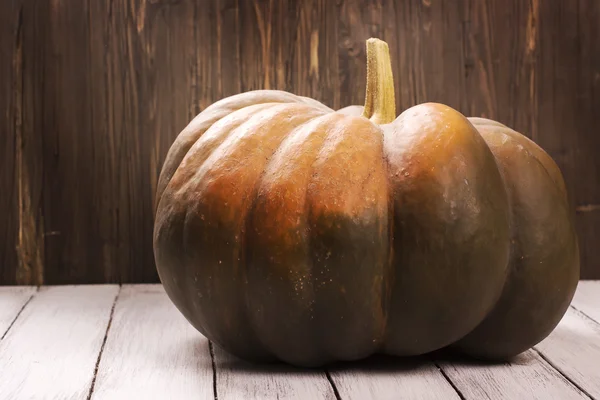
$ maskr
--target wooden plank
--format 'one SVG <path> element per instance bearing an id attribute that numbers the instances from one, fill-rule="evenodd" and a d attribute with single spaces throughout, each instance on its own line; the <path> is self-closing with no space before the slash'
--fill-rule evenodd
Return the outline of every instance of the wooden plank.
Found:
<path id="1" fill-rule="evenodd" d="M 100 274 L 94 267 L 99 257 L 93 250 L 102 240 L 94 239 L 94 214 L 87 212 L 95 200 L 86 189 L 93 186 L 90 171 L 94 153 L 88 144 L 90 129 L 90 100 L 92 96 L 86 81 L 89 59 L 88 16 L 87 3 L 70 0 L 57 2 L 45 1 L 23 2 L 23 89 L 22 170 L 19 177 L 23 192 L 20 208 L 21 229 L 26 235 L 19 248 L 22 274 L 33 276 L 28 283 L 43 284 L 83 282 L 98 282 Z"/>
<path id="2" fill-rule="evenodd" d="M 42 53 L 43 49 L 31 47 L 31 37 L 37 35 L 44 36 L 43 28 L 45 24 L 26 24 L 32 17 L 32 2 L 18 1 L 9 1 L 8 13 L 4 14 L 5 2 L 3 5 L 0 37 L 9 40 L 9 44 L 2 40 L 1 48 L 11 51 L 5 58 L 2 54 L 0 63 L 11 62 L 12 71 L 0 71 L 2 75 L 6 72 L 11 91 L 9 104 L 3 104 L 0 99 L 0 109 L 9 119 L 6 132 L 0 129 L 0 146 L 6 145 L 2 156 L 6 163 L 0 174 L 0 190 L 3 194 L 0 203 L 0 238 L 4 247 L 4 261 L 0 269 L 11 268 L 11 272 L 5 271 L 0 274 L 0 284 L 16 283 L 21 285 L 42 284 L 44 273 L 44 238 L 43 221 L 41 217 L 42 167 L 42 142 L 38 132 L 33 129 L 31 122 L 37 96 L 31 96 L 32 87 L 39 88 L 38 83 L 33 76 L 34 70 L 44 64 L 32 54 Z M 35 32 L 27 26 L 35 27 Z M 12 31 L 5 32 L 5 28 Z"/>
<path id="3" fill-rule="evenodd" d="M 556 96 L 558 117 L 562 117 L 559 126 L 554 127 L 555 136 L 567 146 L 573 157 L 573 164 L 569 166 L 573 184 L 572 194 L 579 209 L 594 208 L 597 215 L 600 210 L 600 185 L 594 183 L 600 182 L 600 163 L 597 152 L 600 148 L 600 136 L 594 133 L 599 120 L 598 111 L 600 107 L 600 39 L 600 2 L 596 0 L 579 0 L 578 2 L 562 4 L 566 9 L 551 6 L 545 2 L 541 3 L 559 14 L 568 21 L 566 30 L 559 29 L 550 22 L 542 21 L 550 24 L 554 34 L 550 40 L 558 41 L 558 49 L 568 48 L 569 53 L 558 53 L 563 57 L 555 57 L 555 88 L 561 94 Z M 600 276 L 600 265 L 595 257 L 589 260 L 590 264 L 583 264 L 583 277 L 590 278 L 594 272 L 597 280 Z M 589 255 L 596 254 L 596 244 L 600 239 L 600 230 L 596 229 L 593 242 L 587 242 L 594 247 L 587 249 Z M 571 59 L 573 47 L 577 49 L 575 57 Z M 569 105 L 569 111 L 559 109 Z M 561 92 L 562 88 L 570 91 Z M 596 218 L 596 224 L 600 219 Z"/>
<path id="4" fill-rule="evenodd" d="M 93 157 L 87 157 L 89 169 L 73 172 L 59 171 L 63 179 L 85 180 L 76 192 L 81 199 L 88 198 L 80 204 L 82 218 L 74 218 L 66 228 L 73 239 L 79 236 L 75 232 L 85 232 L 86 244 L 80 247 L 57 247 L 50 262 L 55 266 L 65 264 L 56 260 L 58 256 L 67 252 L 69 261 L 84 257 L 85 261 L 72 262 L 73 268 L 81 268 L 81 264 L 89 263 L 105 282 L 143 283 L 159 281 L 153 261 L 152 243 L 153 213 L 157 180 L 167 151 L 177 135 L 199 110 L 201 103 L 204 107 L 212 102 L 211 87 L 215 84 L 211 68 L 215 54 L 211 33 L 215 31 L 215 1 L 160 1 L 141 0 L 129 2 L 88 2 L 90 52 L 87 81 L 81 84 L 89 88 L 91 105 L 88 114 L 92 122 L 89 134 L 79 140 L 77 154 L 84 158 L 87 151 L 93 151 Z M 62 129 L 64 142 L 77 133 Z M 57 214 L 70 207 L 56 207 L 51 213 Z M 83 8 L 81 4 L 71 4 L 64 7 Z"/>
<path id="5" fill-rule="evenodd" d="M 85 399 L 88 394 L 94 374 L 94 370 L 105 335 L 111 312 L 119 287 L 115 285 L 88 286 L 43 287 L 24 310 L 5 338 L 0 343 L 0 399 L 26 399 L 33 398 L 56 399 Z"/>
<path id="6" fill-rule="evenodd" d="M 223 350 L 217 346 L 213 346 L 213 350 L 216 369 L 216 381 L 217 399 L 222 400 L 241 400 L 296 399 L 300 400 L 309 399 L 313 400 L 326 399 L 334 400 L 336 398 L 332 387 L 323 371 L 312 369 L 301 369 L 282 364 L 264 365 L 251 364 L 238 359 Z"/>
<path id="7" fill-rule="evenodd" d="M 417 104 L 430 101 L 441 102 L 464 112 L 465 96 L 464 75 L 463 22 L 466 18 L 462 15 L 469 1 L 384 1 L 381 13 L 383 17 L 383 34 L 391 49 L 393 59 L 392 64 L 398 66 L 394 72 L 396 93 L 397 113 Z M 365 9 L 361 2 L 356 1 L 358 10 L 365 15 L 373 12 Z M 364 71 L 359 67 L 360 72 L 354 79 L 364 82 Z M 354 83 L 350 82 L 350 87 L 341 86 L 349 91 L 353 91 Z M 356 98 L 359 104 L 363 102 L 360 98 Z M 351 32 L 356 29 L 351 26 Z M 375 33 L 377 28 L 371 28 Z M 362 21 L 366 25 L 369 21 Z"/>
<path id="8" fill-rule="evenodd" d="M 597 322 L 600 323 L 600 281 L 580 281 L 572 303 L 572 306 Z"/>
<path id="9" fill-rule="evenodd" d="M 495 400 L 504 399 L 559 399 L 563 400 L 570 399 L 588 399 L 588 397 L 573 385 L 533 350 L 529 350 L 519 356 L 513 362 L 493 365 L 464 360 L 456 361 L 446 360 L 439 363 L 442 369 L 465 399 L 491 399 Z"/>
<path id="10" fill-rule="evenodd" d="M 600 148 L 600 136 L 594 133 L 599 120 L 598 111 L 600 107 L 600 39 L 600 23 L 600 2 L 596 0 L 581 0 L 576 3 L 578 7 L 577 30 L 576 38 L 579 55 L 576 66 L 565 74 L 573 80 L 571 86 L 576 96 L 569 104 L 572 108 L 575 103 L 575 125 L 570 124 L 565 126 L 566 131 L 561 131 L 561 139 L 574 149 L 574 163 L 572 176 L 575 182 L 573 192 L 578 214 L 576 219 L 578 232 L 580 239 L 581 267 L 581 275 L 583 279 L 600 279 L 600 262 L 597 246 L 600 241 L 600 185 L 594 183 L 600 181 L 600 160 L 597 153 Z"/>
<path id="11" fill-rule="evenodd" d="M 19 314 L 28 301 L 32 298 L 37 289 L 34 287 L 0 287 L 0 338 L 4 337 L 4 336 Z"/>
<path id="12" fill-rule="evenodd" d="M 554 159 L 562 171 L 573 205 L 582 211 L 582 215 L 578 215 L 577 227 L 580 238 L 581 266 L 581 278 L 586 279 L 600 278 L 600 267 L 597 256 L 597 244 L 600 239 L 600 231 L 597 227 L 599 219 L 597 215 L 600 203 L 600 185 L 594 184 L 600 180 L 600 160 L 597 155 L 600 144 L 600 136 L 593 133 L 598 122 L 598 110 L 600 106 L 600 26 L 600 2 L 596 0 L 580 0 L 554 3 L 540 0 L 539 29 L 540 42 L 536 78 L 540 83 L 538 87 L 539 111 L 537 141 Z M 591 221 L 582 221 L 589 218 L 595 218 Z"/>
<path id="13" fill-rule="evenodd" d="M 15 284 L 17 263 L 16 242 L 18 229 L 17 194 L 15 179 L 17 160 L 15 153 L 21 128 L 22 78 L 22 23 L 21 0 L 12 0 L 2 2 L 0 14 L 0 78 L 0 132 L 0 156 L 2 160 L 2 168 L 0 168 L 0 222 L 0 284 Z"/>
<path id="14" fill-rule="evenodd" d="M 535 73 L 539 41 L 539 1 L 501 0 L 499 1 L 463 1 L 463 17 L 459 24 L 462 34 L 462 49 L 455 50 L 457 54 L 463 53 L 462 68 L 463 75 L 458 80 L 463 81 L 464 86 L 458 95 L 462 94 L 463 112 L 470 116 L 477 116 L 495 119 L 529 136 L 535 135 L 537 126 L 538 101 L 536 88 L 539 84 Z M 440 82 L 440 90 L 448 90 L 449 82 Z M 453 26 L 459 26 L 458 22 Z"/>
<path id="15" fill-rule="evenodd" d="M 370 37 L 375 36 L 384 39 L 381 34 L 382 26 L 382 5 L 380 1 L 367 2 L 361 1 L 342 1 L 339 6 L 335 7 L 334 2 L 326 2 L 337 9 L 337 14 L 329 18 L 329 23 L 337 25 L 338 55 L 338 69 L 334 70 L 341 94 L 340 99 L 341 107 L 352 105 L 363 105 L 366 86 L 366 50 L 365 41 Z M 401 62 L 400 56 L 395 52 L 394 43 L 388 43 L 393 59 L 392 65 Z M 306 70 L 298 70 L 298 79 L 302 80 L 302 75 L 306 76 Z M 332 40 L 331 38 L 323 36 L 322 41 Z M 320 61 L 326 63 L 327 57 Z M 302 53 L 298 57 L 303 58 Z M 390 17 L 394 13 L 389 13 Z M 395 35 L 390 35 L 391 39 Z"/>
<path id="16" fill-rule="evenodd" d="M 580 388 L 593 398 L 600 398 L 600 370 L 599 366 L 600 354 L 600 325 L 574 309 L 570 308 L 558 326 L 546 339 L 536 346 L 541 355 L 554 367 L 573 382 Z"/>
<path id="17" fill-rule="evenodd" d="M 575 218 L 576 230 L 578 234 L 580 252 L 581 274 L 581 279 L 600 279 L 600 257 L 598 257 L 598 244 L 600 241 L 600 204 L 589 204 L 578 206 Z"/>
<path id="18" fill-rule="evenodd" d="M 52 136 L 52 121 L 42 121 L 41 115 L 49 112 L 42 99 L 42 94 L 53 93 L 53 88 L 47 85 L 42 72 L 46 66 L 48 48 L 39 42 L 40 38 L 48 38 L 48 24 L 45 18 L 50 14 L 46 2 L 31 2 L 23 1 L 21 12 L 22 21 L 21 32 L 22 61 L 21 72 L 21 95 L 16 106 L 20 108 L 20 123 L 16 125 L 16 142 L 15 151 L 16 162 L 14 179 L 17 189 L 18 234 L 15 238 L 18 262 L 15 266 L 17 284 L 28 285 L 40 285 L 44 283 L 45 262 L 44 255 L 46 233 L 44 229 L 43 206 L 43 181 L 45 173 L 43 163 L 44 157 L 43 150 L 44 144 L 49 142 L 48 136 Z M 51 101 L 53 106 L 57 106 L 58 101 Z M 45 133 L 42 141 L 41 131 Z"/>
<path id="19" fill-rule="evenodd" d="M 274 11 L 274 21 L 276 28 L 272 34 L 276 51 L 272 55 L 275 66 L 275 78 L 273 88 L 291 91 L 297 94 L 314 98 L 335 109 L 340 107 L 340 81 L 347 78 L 347 64 L 344 58 L 344 50 L 348 49 L 348 42 L 342 44 L 339 37 L 340 25 L 340 18 L 344 18 L 344 14 L 339 14 L 338 9 L 346 7 L 347 1 L 340 4 L 326 0 L 308 0 L 299 2 L 291 0 L 279 0 Z M 345 101 L 350 101 L 350 96 L 365 96 L 359 87 L 354 87 L 354 92 L 347 94 Z"/>
<path id="20" fill-rule="evenodd" d="M 337 369 L 330 370 L 331 377 L 342 399 L 346 400 L 387 399 L 437 399 L 444 400 L 461 399 L 457 393 L 434 364 L 426 360 L 410 361 L 384 357 L 375 357 L 371 360 L 348 365 L 344 365 Z"/>
<path id="21" fill-rule="evenodd" d="M 100 363 L 92 394 L 92 399 L 131 399 L 135 398 L 152 399 L 213 399 L 213 373 L 208 341 L 185 320 L 166 295 L 161 285 L 136 285 L 123 287 L 118 299 Z"/>
<path id="22" fill-rule="evenodd" d="M 592 0 L 554 2 L 534 0 L 431 1 L 223 0 L 52 1 L 7 0 L 0 7 L 0 156 L 4 160 L 0 181 L 0 284 L 99 282 L 158 282 L 151 245 L 153 206 L 157 176 L 173 139 L 194 114 L 225 95 L 253 89 L 278 88 L 317 98 L 334 107 L 363 103 L 366 74 L 364 40 L 373 35 L 388 40 L 392 54 L 398 111 L 423 101 L 441 101 L 467 114 L 497 118 L 536 140 L 559 163 L 578 214 L 583 278 L 600 278 L 600 267 L 594 253 L 599 236 L 600 186 L 592 184 L 600 179 L 600 159 L 596 157 L 600 136 L 595 133 L 600 105 L 600 1 Z"/>

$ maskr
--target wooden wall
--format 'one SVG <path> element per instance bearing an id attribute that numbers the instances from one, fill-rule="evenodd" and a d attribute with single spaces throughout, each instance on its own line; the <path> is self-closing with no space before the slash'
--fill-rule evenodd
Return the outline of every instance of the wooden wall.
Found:
<path id="1" fill-rule="evenodd" d="M 43 284 L 102 282 L 157 282 L 152 250 L 153 202 L 157 179 L 165 154 L 178 133 L 194 115 L 215 100 L 243 91 L 261 88 L 278 88 L 313 97 L 335 107 L 364 102 L 365 40 L 373 35 L 389 42 L 393 59 L 399 110 L 424 101 L 441 101 L 469 115 L 493 117 L 529 135 L 552 155 L 563 171 L 577 215 L 584 278 L 600 278 L 600 181 L 600 1 L 596 0 L 335 0 L 4 0 L 0 6 L 0 230 L 0 284 Z"/>

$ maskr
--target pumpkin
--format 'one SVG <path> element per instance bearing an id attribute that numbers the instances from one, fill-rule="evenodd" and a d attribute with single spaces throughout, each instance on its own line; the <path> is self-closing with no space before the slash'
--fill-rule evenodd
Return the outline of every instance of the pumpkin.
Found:
<path id="1" fill-rule="evenodd" d="M 468 118 L 444 104 L 426 103 L 409 108 L 396 117 L 391 64 L 387 44 L 379 39 L 367 40 L 367 85 L 365 107 L 354 106 L 336 111 L 315 100 L 276 90 L 256 90 L 225 98 L 204 109 L 178 136 L 169 151 L 158 181 L 154 236 L 154 254 L 159 277 L 170 299 L 190 323 L 207 338 L 234 355 L 255 362 L 279 360 L 299 366 L 317 366 L 340 360 L 357 360 L 378 352 L 398 356 L 418 355 L 451 346 L 477 358 L 508 359 L 532 347 L 548 335 L 566 312 L 579 278 L 578 244 L 563 178 L 554 161 L 532 140 L 497 122 L 480 118 Z"/>

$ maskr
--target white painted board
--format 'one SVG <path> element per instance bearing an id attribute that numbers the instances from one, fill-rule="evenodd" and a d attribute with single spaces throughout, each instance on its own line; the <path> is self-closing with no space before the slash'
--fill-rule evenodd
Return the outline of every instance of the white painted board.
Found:
<path id="1" fill-rule="evenodd" d="M 434 363 L 426 361 L 417 361 L 378 357 L 377 361 L 367 361 L 330 370 L 330 374 L 342 399 L 355 400 L 410 400 L 414 399 L 423 400 L 456 400 L 461 399 Z"/>
<path id="2" fill-rule="evenodd" d="M 4 339 L 0 343 L 0 399 L 86 399 L 91 385 L 98 356 L 105 334 L 114 301 L 119 289 L 116 285 L 87 286 L 76 286 L 45 287 L 40 290 L 23 311 Z"/>
<path id="3" fill-rule="evenodd" d="M 122 289 L 118 299 L 100 363 L 92 395 L 93 400 L 170 399 L 214 399 L 212 362 L 209 350 L 208 340 L 192 327 L 170 301 L 161 285 L 125 285 Z"/>
<path id="4" fill-rule="evenodd" d="M 580 281 L 571 305 L 599 323 L 600 323 L 600 281 Z"/>
<path id="5" fill-rule="evenodd" d="M 600 398 L 600 325 L 577 311 L 571 308 L 554 331 L 543 341 L 535 347 L 559 372 L 566 376 L 593 398 Z"/>
<path id="6" fill-rule="evenodd" d="M 588 397 L 580 391 L 544 360 L 532 349 L 518 356 L 511 364 L 506 363 L 492 365 L 488 363 L 469 361 L 441 361 L 440 366 L 455 385 L 465 399 L 481 400 L 479 399 L 502 400 L 524 399 L 531 400 L 537 399 L 541 400 L 558 399 L 563 400 L 588 399 Z"/>
<path id="7" fill-rule="evenodd" d="M 13 286 L 11 287 L 0 287 L 0 339 L 4 336 L 9 328 L 26 304 L 36 292 L 36 288 L 28 286 L 26 287 Z"/>
<path id="8" fill-rule="evenodd" d="M 282 364 L 268 365 L 259 365 L 247 363 L 232 356 L 217 346 L 213 346 L 216 366 L 217 395 L 219 400 L 275 400 L 292 399 L 303 400 L 307 399 L 314 400 L 328 399 L 335 400 L 335 394 L 332 387 L 327 378 L 325 372 L 317 369 L 301 369 Z"/>

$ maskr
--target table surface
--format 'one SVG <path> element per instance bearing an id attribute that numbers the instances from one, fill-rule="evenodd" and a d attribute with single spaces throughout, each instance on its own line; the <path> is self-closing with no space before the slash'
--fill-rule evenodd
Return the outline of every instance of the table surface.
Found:
<path id="1" fill-rule="evenodd" d="M 510 363 L 487 364 L 437 355 L 407 360 L 381 357 L 319 369 L 299 369 L 283 365 L 262 366 L 245 363 L 229 355 L 198 333 L 173 306 L 160 285 L 103 285 L 28 287 L 0 287 L 0 399 L 244 399 L 493 399 L 600 399 L 600 281 L 582 281 L 579 286 L 571 306 L 559 325 L 548 338 Z"/>

